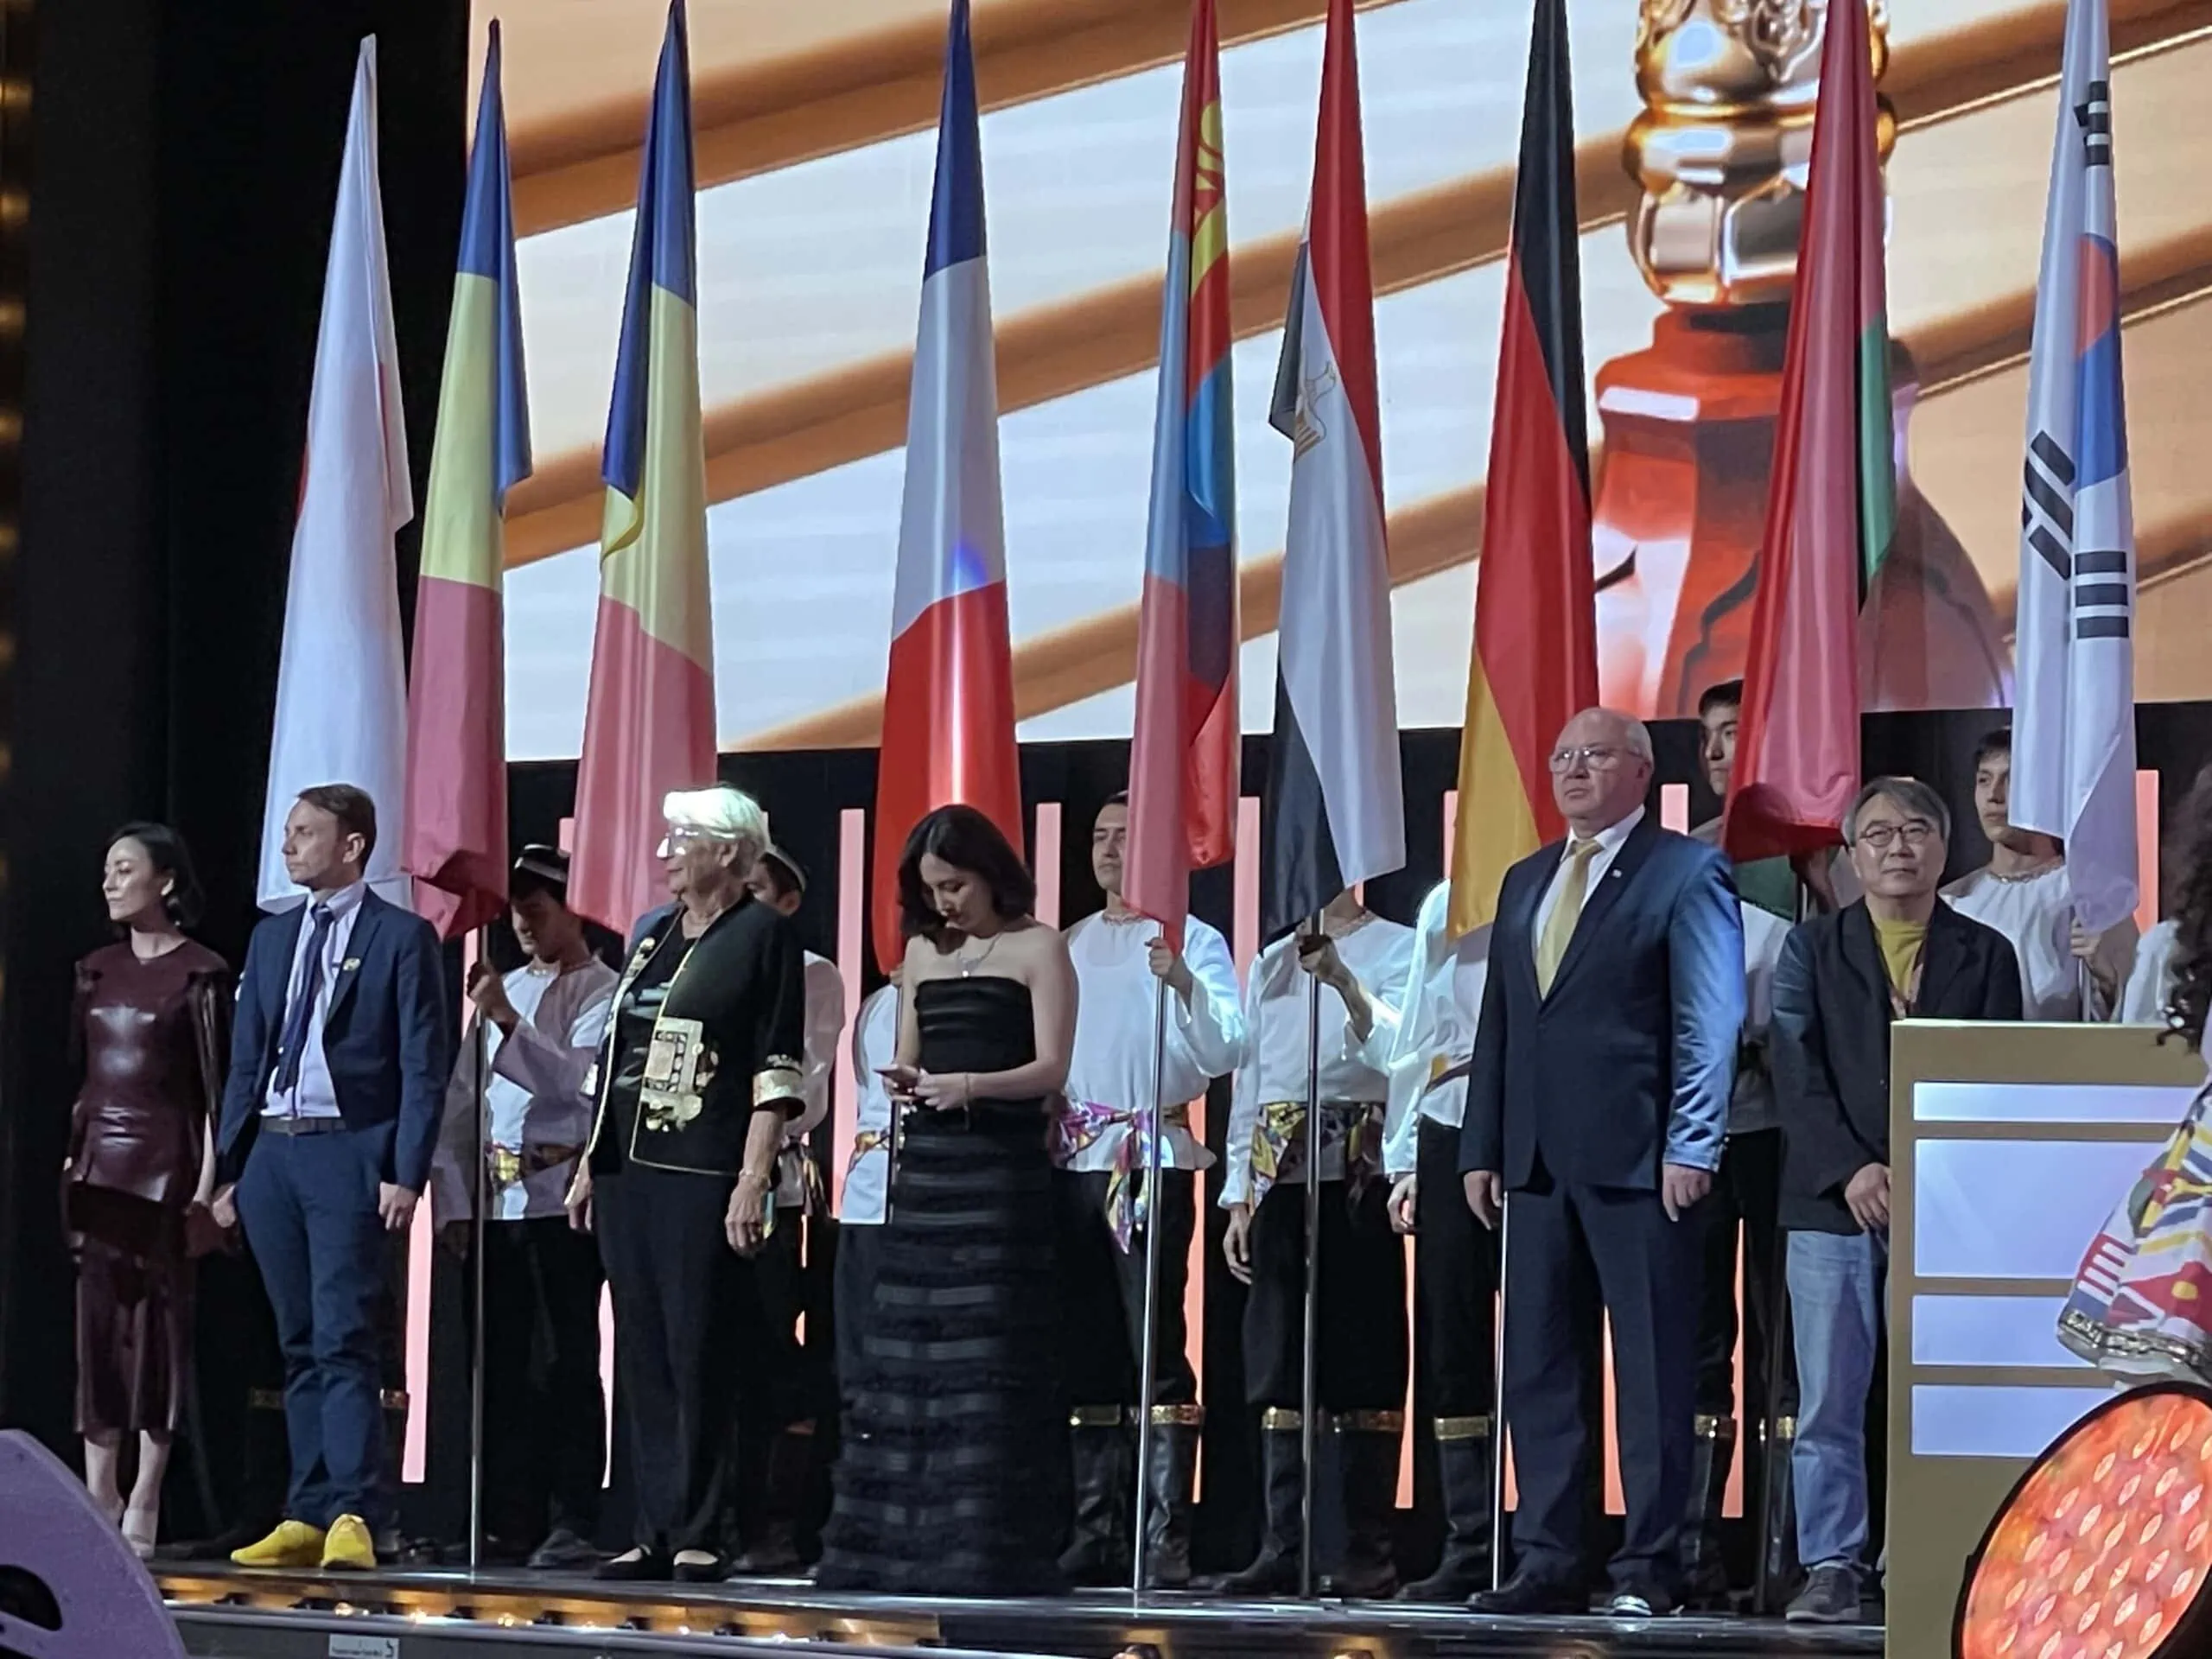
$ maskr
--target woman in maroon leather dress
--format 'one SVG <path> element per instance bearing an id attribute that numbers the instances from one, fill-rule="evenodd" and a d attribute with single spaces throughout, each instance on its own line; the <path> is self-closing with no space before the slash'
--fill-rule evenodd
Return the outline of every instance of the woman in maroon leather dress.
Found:
<path id="1" fill-rule="evenodd" d="M 192 1272 L 187 1231 L 204 1238 L 213 1167 L 212 1128 L 219 1101 L 232 990 L 230 969 L 218 955 L 187 938 L 181 928 L 196 918 L 199 893 L 182 842 L 165 826 L 138 823 L 117 832 L 107 849 L 103 888 L 110 919 L 124 936 L 77 964 L 73 1033 L 85 1065 L 64 1170 L 64 1220 L 79 1263 L 77 1427 L 84 1438 L 87 1487 L 142 1556 L 156 1541 L 161 1487 L 190 1362 Z M 120 1488 L 124 1439 L 136 1435 L 138 1458 L 127 1502 Z"/>

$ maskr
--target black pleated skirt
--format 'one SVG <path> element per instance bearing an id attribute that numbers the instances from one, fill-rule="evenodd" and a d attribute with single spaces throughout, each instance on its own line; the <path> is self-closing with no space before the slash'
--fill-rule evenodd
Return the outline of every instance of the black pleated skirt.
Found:
<path id="1" fill-rule="evenodd" d="M 978 1596 L 1053 1593 L 1066 1588 L 1056 1564 L 1069 1516 L 1066 1408 L 1058 1376 L 1052 1198 L 1041 1109 L 1027 1103 L 979 1105 L 966 1114 L 908 1113 L 872 1290 L 855 1344 L 859 1375 L 849 1380 L 834 1509 L 816 1582 L 823 1588 Z"/>

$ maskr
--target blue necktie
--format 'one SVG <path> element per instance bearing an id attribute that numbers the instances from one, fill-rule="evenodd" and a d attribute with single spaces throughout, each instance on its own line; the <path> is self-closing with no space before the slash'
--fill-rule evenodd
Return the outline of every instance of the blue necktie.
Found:
<path id="1" fill-rule="evenodd" d="M 304 1048 L 309 1039 L 314 1010 L 323 980 L 325 948 L 335 918 L 328 905 L 318 904 L 310 911 L 313 926 L 302 970 L 291 991 L 282 1032 L 279 1064 L 275 1080 L 275 1090 L 281 1095 L 291 1094 L 296 1089 Z"/>

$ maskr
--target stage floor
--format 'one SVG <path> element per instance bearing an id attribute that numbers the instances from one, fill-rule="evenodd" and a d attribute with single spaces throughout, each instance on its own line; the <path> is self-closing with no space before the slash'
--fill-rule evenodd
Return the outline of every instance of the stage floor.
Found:
<path id="1" fill-rule="evenodd" d="M 1174 1592 L 1150 1596 L 1140 1609 L 1125 1592 L 1029 1599 L 914 1599 L 816 1592 L 803 1581 L 759 1580 L 711 1587 L 610 1586 L 553 1574 L 430 1571 L 339 1576 L 163 1565 L 156 1572 L 192 1654 L 229 1659 L 468 1659 L 505 1654 L 843 1653 L 862 1645 L 887 1659 L 903 1651 L 944 1659 L 967 1655 L 1046 1659 L 1262 1659 L 1265 1656 L 1382 1659 L 1840 1659 L 1882 1652 L 1879 1626 L 1817 1630 L 1764 1621 L 1710 1618 L 1488 1620 L 1457 1610 L 1386 1603 L 1233 1602 Z"/>

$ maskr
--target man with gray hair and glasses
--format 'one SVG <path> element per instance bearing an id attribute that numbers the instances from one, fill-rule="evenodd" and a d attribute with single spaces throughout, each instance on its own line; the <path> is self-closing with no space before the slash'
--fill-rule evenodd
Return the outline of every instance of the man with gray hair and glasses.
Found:
<path id="1" fill-rule="evenodd" d="M 1841 827 L 1862 899 L 1793 930 L 1776 968 L 1769 1042 L 1785 1148 L 1779 1222 L 1788 1232 L 1787 1279 L 1794 1319 L 1800 1402 L 1793 1458 L 1799 1554 L 1808 1580 L 1787 1611 L 1792 1623 L 1858 1622 L 1869 1530 L 1865 1421 L 1880 1334 L 1890 1243 L 1889 1027 L 1900 1018 L 2019 1020 L 2023 1004 L 2018 961 L 2003 934 L 1955 911 L 1937 895 L 1950 832 L 1949 811 L 1934 791 L 1914 779 L 1890 777 L 1870 781 L 1852 801 Z"/>

